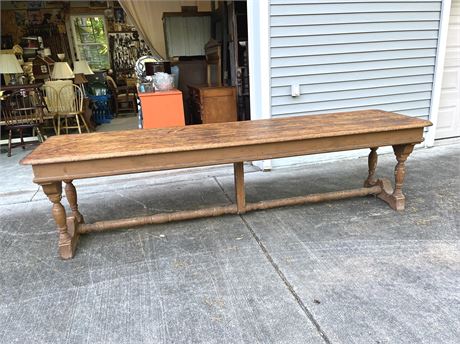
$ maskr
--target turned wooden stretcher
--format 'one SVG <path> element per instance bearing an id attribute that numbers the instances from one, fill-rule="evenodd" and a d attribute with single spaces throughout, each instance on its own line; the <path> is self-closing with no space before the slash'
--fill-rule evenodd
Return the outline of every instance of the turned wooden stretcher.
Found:
<path id="1" fill-rule="evenodd" d="M 247 211 L 366 195 L 375 195 L 385 201 L 395 210 L 404 210 L 405 199 L 402 190 L 406 160 L 416 144 L 423 141 L 423 129 L 432 122 L 398 114 L 375 110 L 360 111 L 241 122 L 220 123 L 182 127 L 56 136 L 49 139 L 20 162 L 32 165 L 34 174 L 34 182 L 42 186 L 44 192 L 53 204 L 52 213 L 59 232 L 59 254 L 64 259 L 73 258 L 79 234 L 158 223 L 230 214 L 241 214 Z M 76 190 L 72 182 L 76 179 L 221 164 L 234 163 L 236 204 L 192 211 L 184 211 L 132 218 L 104 221 L 86 224 L 78 208 Z M 251 203 L 245 203 L 243 162 L 267 159 L 356 149 L 370 148 L 368 163 L 369 172 L 363 188 Z M 377 147 L 392 146 L 397 160 L 394 189 L 388 179 L 376 179 Z M 65 193 L 73 215 L 66 218 L 66 211 L 61 203 L 62 183 L 65 182 Z"/>

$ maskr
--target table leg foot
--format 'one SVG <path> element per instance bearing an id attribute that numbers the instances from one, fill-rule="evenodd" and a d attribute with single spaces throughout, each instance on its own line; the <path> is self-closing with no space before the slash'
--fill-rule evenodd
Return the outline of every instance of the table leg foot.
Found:
<path id="1" fill-rule="evenodd" d="M 399 211 L 405 210 L 405 197 L 402 192 L 402 188 L 405 175 L 405 162 L 413 150 L 415 144 L 405 144 L 403 145 L 397 145 L 393 146 L 394 153 L 398 162 L 395 168 L 395 187 L 393 188 L 390 181 L 387 179 L 379 179 L 375 181 L 372 178 L 374 174 L 377 157 L 371 156 L 375 153 L 372 151 L 369 157 L 369 176 L 364 185 L 367 187 L 379 184 L 382 189 L 381 193 L 377 194 L 377 197 L 389 204 L 392 209 Z"/>
<path id="2" fill-rule="evenodd" d="M 404 195 L 394 195 L 393 187 L 392 186 L 391 181 L 385 178 L 381 178 L 383 179 L 378 179 L 374 185 L 379 185 L 382 190 L 379 194 L 375 195 L 380 199 L 387 203 L 392 209 L 399 211 L 404 210 L 405 206 L 405 199 Z"/>
<path id="3" fill-rule="evenodd" d="M 79 223 L 73 216 L 71 217 L 67 217 L 66 222 L 70 239 L 71 240 L 63 243 L 59 243 L 59 254 L 62 259 L 70 259 L 74 257 L 76 249 L 79 239 L 78 227 Z"/>

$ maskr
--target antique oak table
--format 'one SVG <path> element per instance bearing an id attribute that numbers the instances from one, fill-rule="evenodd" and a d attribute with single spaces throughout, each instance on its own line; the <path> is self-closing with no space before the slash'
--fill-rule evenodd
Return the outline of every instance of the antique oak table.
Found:
<path id="1" fill-rule="evenodd" d="M 429 121 L 377 110 L 360 111 L 239 122 L 219 123 L 193 126 L 56 136 L 50 138 L 22 160 L 22 164 L 33 165 L 34 182 L 42 186 L 44 192 L 53 204 L 52 213 L 59 232 L 59 254 L 64 259 L 73 258 L 79 234 L 158 223 L 229 214 L 241 214 L 247 211 L 366 195 L 375 195 L 386 202 L 395 210 L 404 210 L 405 199 L 402 188 L 405 172 L 405 162 L 415 145 L 423 141 L 423 128 L 432 125 Z M 78 208 L 76 190 L 72 182 L 76 179 L 212 165 L 234 163 L 236 204 L 211 208 L 104 221 L 86 224 Z M 370 148 L 368 163 L 368 174 L 363 188 L 251 203 L 245 203 L 243 162 L 267 159 L 356 149 Z M 375 179 L 377 160 L 377 147 L 392 146 L 397 160 L 394 190 L 389 179 Z M 62 183 L 65 182 L 65 192 L 73 216 L 66 217 L 66 211 L 61 203 Z"/>

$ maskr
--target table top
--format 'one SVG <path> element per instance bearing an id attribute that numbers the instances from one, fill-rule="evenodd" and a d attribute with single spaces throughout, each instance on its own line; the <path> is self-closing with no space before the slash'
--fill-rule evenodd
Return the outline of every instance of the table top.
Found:
<path id="1" fill-rule="evenodd" d="M 365 110 L 361 111 L 277 118 L 239 122 L 218 123 L 178 127 L 121 131 L 55 136 L 48 139 L 20 162 L 33 165 L 103 159 L 131 156 L 190 151 L 204 149 L 242 146 L 330 137 L 421 128 L 432 125 L 430 121 L 378 110 Z"/>
<path id="2" fill-rule="evenodd" d="M 25 84 L 7 85 L 0 85 L 0 91 L 13 91 L 22 89 L 33 88 L 38 88 L 42 86 L 44 84 L 42 83 L 36 83 L 32 84 Z"/>
<path id="3" fill-rule="evenodd" d="M 171 95 L 182 95 L 182 93 L 180 90 L 176 89 L 170 89 L 172 90 L 164 91 L 157 90 L 154 92 L 138 92 L 138 95 L 140 98 L 149 97 L 168 96 Z"/>
<path id="4" fill-rule="evenodd" d="M 231 89 L 229 90 L 235 89 L 235 86 L 225 86 L 211 85 L 211 86 L 207 84 L 187 84 L 187 87 L 197 89 Z"/>

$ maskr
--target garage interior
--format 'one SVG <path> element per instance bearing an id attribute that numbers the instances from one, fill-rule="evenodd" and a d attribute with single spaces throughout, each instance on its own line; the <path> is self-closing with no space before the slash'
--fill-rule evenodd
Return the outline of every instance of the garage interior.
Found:
<path id="1" fill-rule="evenodd" d="M 151 2 L 119 1 L 1 1 L 1 59 L 11 59 L 0 68 L 2 101 L 6 101 L 8 95 L 26 86 L 42 96 L 43 121 L 41 127 L 45 138 L 52 135 L 184 125 L 233 121 L 250 120 L 247 17 L 246 1 L 157 1 Z M 70 93 L 70 84 L 81 90 L 83 99 L 81 108 L 73 109 L 79 114 L 69 116 L 65 103 L 78 97 Z M 35 127 L 18 131 L 12 130 L 12 141 L 17 141 L 23 136 L 26 141 L 39 139 Z M 5 129 L 6 119 L 3 113 L 1 143 L 7 144 L 9 131 Z M 139 12 L 148 11 L 148 19 L 139 17 Z"/>

